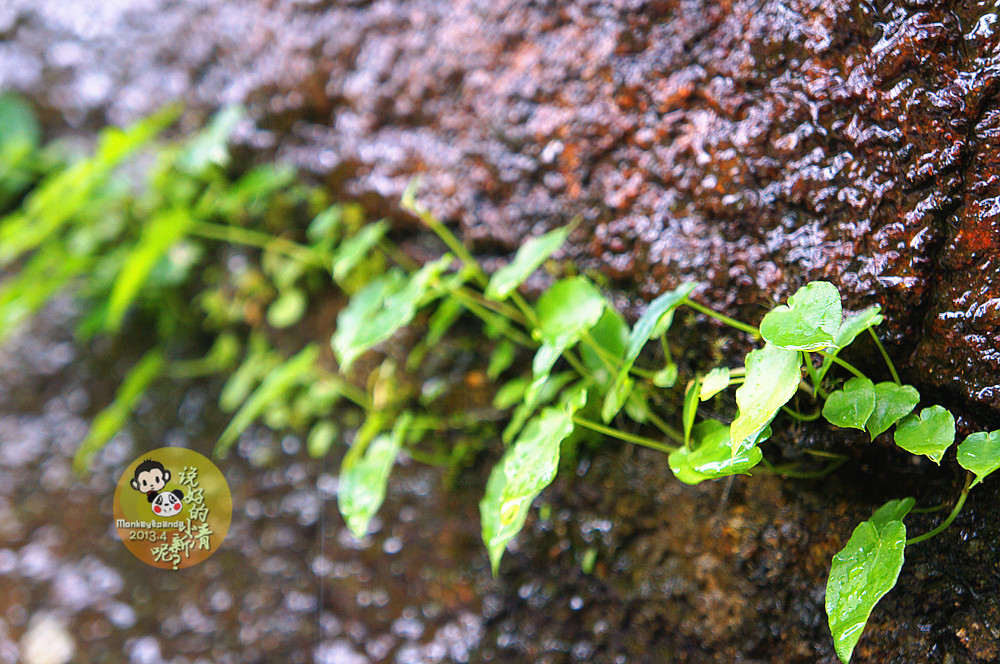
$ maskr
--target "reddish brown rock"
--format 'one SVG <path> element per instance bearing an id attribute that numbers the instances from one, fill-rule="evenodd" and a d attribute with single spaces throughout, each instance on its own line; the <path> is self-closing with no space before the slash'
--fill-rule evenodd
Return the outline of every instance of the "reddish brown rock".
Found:
<path id="1" fill-rule="evenodd" d="M 889 316 L 884 333 L 916 382 L 941 386 L 995 409 L 1000 407 L 1000 312 L 996 95 L 1000 61 L 996 7 L 982 0 L 763 0 L 629 0 L 564 3 L 503 0 L 488 2 L 292 2 L 136 3 L 14 1 L 0 11 L 2 81 L 29 91 L 51 115 L 70 123 L 124 121 L 178 96 L 203 109 L 234 101 L 248 102 L 258 123 L 242 137 L 251 146 L 274 149 L 376 206 L 394 199 L 414 176 L 422 177 L 421 197 L 442 218 L 459 224 L 481 254 L 507 255 L 524 237 L 584 216 L 568 254 L 586 267 L 601 269 L 626 293 L 647 298 L 685 278 L 703 281 L 702 297 L 752 319 L 810 278 L 837 282 L 854 308 L 880 301 Z"/>

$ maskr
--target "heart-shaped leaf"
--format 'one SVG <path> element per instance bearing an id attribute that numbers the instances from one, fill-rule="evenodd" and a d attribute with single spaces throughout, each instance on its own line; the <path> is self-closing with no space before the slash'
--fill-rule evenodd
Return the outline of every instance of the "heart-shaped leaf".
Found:
<path id="1" fill-rule="evenodd" d="M 836 287 L 828 282 L 816 281 L 806 285 L 789 298 L 787 305 L 779 306 L 765 316 L 760 326 L 760 332 L 765 340 L 777 347 L 789 350 L 817 350 L 835 344 L 835 335 L 842 323 L 842 308 L 840 295 Z"/>
<path id="2" fill-rule="evenodd" d="M 710 420 L 699 423 L 692 431 L 692 438 L 695 444 L 694 451 L 684 446 L 669 454 L 668 462 L 672 472 L 682 482 L 693 485 L 706 480 L 747 472 L 759 463 L 763 455 L 757 445 L 747 444 L 743 445 L 734 453 L 732 449 L 728 427 L 720 422 Z"/>
<path id="3" fill-rule="evenodd" d="M 875 407 L 866 424 L 872 440 L 879 435 L 889 429 L 892 425 L 911 412 L 920 399 L 919 392 L 911 385 L 897 385 L 892 382 L 882 382 L 875 385 Z"/>
<path id="4" fill-rule="evenodd" d="M 906 533 L 902 519 L 912 508 L 915 501 L 911 498 L 891 501 L 878 510 L 871 518 L 857 526 L 846 546 L 834 556 L 826 591 L 825 605 L 837 655 L 843 663 L 847 664 L 875 605 L 895 585 L 903 563 Z"/>
<path id="5" fill-rule="evenodd" d="M 901 420 L 897 426 L 895 434 L 895 441 L 898 446 L 914 454 L 924 455 L 939 464 L 944 453 L 955 440 L 955 421 L 953 415 L 946 409 L 940 406 L 934 405 L 922 410 L 919 416 L 910 415 Z"/>
<path id="6" fill-rule="evenodd" d="M 868 378 L 856 377 L 846 382 L 843 388 L 830 394 L 825 403 L 822 412 L 824 417 L 834 425 L 844 428 L 852 428 L 863 430 L 875 407 L 875 386 Z"/>
<path id="7" fill-rule="evenodd" d="M 1000 468 L 1000 430 L 989 432 L 980 432 L 969 435 L 957 448 L 957 460 L 962 467 L 977 475 L 971 486 L 975 486 L 991 473 Z"/>
<path id="8" fill-rule="evenodd" d="M 779 410 L 797 391 L 801 376 L 798 351 L 781 349 L 767 343 L 764 348 L 751 351 L 746 358 L 746 381 L 735 393 L 740 413 L 731 425 L 731 435 L 734 448 L 760 431 L 772 420 Z"/>

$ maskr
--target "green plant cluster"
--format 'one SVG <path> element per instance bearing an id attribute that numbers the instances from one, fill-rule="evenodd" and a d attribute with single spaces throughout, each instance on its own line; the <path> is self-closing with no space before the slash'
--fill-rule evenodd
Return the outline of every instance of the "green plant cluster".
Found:
<path id="1" fill-rule="evenodd" d="M 495 574 L 507 545 L 522 529 L 534 499 L 552 482 L 569 445 L 582 434 L 611 437 L 665 452 L 675 477 L 688 484 L 749 473 L 766 461 L 763 448 L 779 415 L 868 431 L 872 439 L 891 430 L 897 446 L 938 463 L 955 439 L 954 417 L 938 404 L 914 412 L 921 399 L 915 387 L 903 385 L 873 330 L 883 319 L 877 306 L 844 315 L 836 287 L 812 281 L 762 319 L 759 328 L 730 318 L 692 299 L 698 284 L 686 283 L 654 299 L 631 327 L 591 279 L 578 274 L 556 279 L 534 303 L 518 290 L 566 241 L 574 225 L 528 240 L 506 266 L 489 275 L 446 226 L 416 204 L 412 187 L 402 201 L 446 245 L 448 253 L 420 266 L 388 239 L 388 222 L 367 223 L 357 206 L 333 204 L 320 188 L 302 185 L 290 169 L 262 165 L 232 179 L 226 143 L 242 116 L 239 109 L 225 109 L 203 132 L 185 141 L 158 139 L 178 114 L 167 110 L 124 130 L 108 129 L 90 157 L 71 159 L 57 149 L 42 148 L 35 117 L 21 100 L 7 94 L 0 101 L 0 206 L 8 211 L 0 220 L 0 339 L 26 320 L 57 293 L 71 287 L 87 305 L 79 334 L 119 334 L 129 316 L 139 318 L 155 332 L 112 403 L 98 415 L 75 460 L 78 470 L 124 425 L 142 394 L 158 379 L 226 375 L 219 405 L 233 417 L 217 442 L 216 453 L 223 456 L 254 421 L 307 432 L 307 450 L 319 458 L 343 438 L 351 440 L 340 469 L 338 505 L 350 530 L 362 538 L 383 500 L 393 466 L 401 453 L 420 458 L 416 443 L 442 422 L 422 411 L 397 378 L 406 368 L 387 358 L 370 369 L 373 352 L 427 312 L 427 329 L 409 361 L 416 364 L 462 316 L 478 318 L 493 345 L 487 373 L 493 380 L 508 372 L 520 351 L 533 353 L 530 371 L 499 384 L 493 406 L 511 415 L 501 437 L 504 451 L 489 476 L 480 505 L 482 536 Z M 961 510 L 969 490 L 1000 466 L 1000 431 L 972 434 L 957 449 L 958 464 L 972 473 L 951 513 L 935 530 L 908 540 L 903 522 L 915 500 L 891 500 L 860 525 L 832 562 L 825 603 L 837 653 L 847 663 L 876 603 L 896 584 L 906 548 L 946 529 Z M 742 360 L 681 380 L 666 339 L 680 306 L 713 318 L 749 336 L 760 345 Z M 281 331 L 304 322 L 316 295 L 334 287 L 350 299 L 339 312 L 330 343 L 289 347 Z M 876 383 L 839 354 L 866 332 L 878 344 L 894 380 Z M 699 419 L 699 405 L 734 387 L 737 410 L 733 420 Z M 341 400 L 355 404 L 364 413 L 353 436 L 343 436 L 332 413 Z M 184 358 L 178 338 L 208 335 L 212 347 L 204 357 Z M 643 349 L 659 343 L 663 358 L 656 366 L 642 366 Z M 800 413 L 790 405 L 797 394 L 816 405 L 815 413 Z M 641 425 L 644 436 L 620 426 L 625 418 Z"/>

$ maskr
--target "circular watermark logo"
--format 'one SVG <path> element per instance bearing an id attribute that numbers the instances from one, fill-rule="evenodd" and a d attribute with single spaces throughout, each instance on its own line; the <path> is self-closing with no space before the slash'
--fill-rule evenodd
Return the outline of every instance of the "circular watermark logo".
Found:
<path id="1" fill-rule="evenodd" d="M 168 447 L 154 450 L 141 456 L 128 466 L 118 483 L 114 498 L 114 525 L 127 548 L 142 561 L 156 567 L 175 570 L 189 567 L 205 560 L 221 546 L 229 527 L 232 513 L 232 500 L 229 488 L 221 472 L 209 459 L 198 453 L 184 448 Z"/>

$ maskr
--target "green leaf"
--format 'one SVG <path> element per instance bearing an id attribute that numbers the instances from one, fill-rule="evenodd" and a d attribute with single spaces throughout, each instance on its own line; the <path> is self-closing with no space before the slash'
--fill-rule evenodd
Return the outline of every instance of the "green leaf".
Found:
<path id="1" fill-rule="evenodd" d="M 856 377 L 847 381 L 842 389 L 830 394 L 823 408 L 822 414 L 830 423 L 843 428 L 855 428 L 863 431 L 875 407 L 875 386 L 869 379 L 860 377 Z"/>
<path id="2" fill-rule="evenodd" d="M 175 209 L 163 212 L 152 219 L 145 227 L 138 243 L 128 256 L 114 283 L 109 299 L 106 316 L 106 328 L 110 330 L 118 330 L 126 312 L 156 265 L 173 245 L 185 236 L 193 221 L 187 211 Z"/>
<path id="3" fill-rule="evenodd" d="M 892 425 L 911 412 L 919 401 L 920 397 L 918 391 L 913 386 L 907 385 L 900 386 L 888 381 L 875 384 L 875 407 L 866 425 L 872 440 L 879 435 L 889 429 Z"/>
<path id="4" fill-rule="evenodd" d="M 370 252 L 384 237 L 389 229 L 389 222 L 385 219 L 362 227 L 358 232 L 343 243 L 333 256 L 331 268 L 334 280 L 339 283 L 343 282 L 352 269 L 364 260 Z"/>
<path id="5" fill-rule="evenodd" d="M 856 338 L 860 334 L 872 327 L 879 325 L 883 320 L 880 305 L 873 305 L 861 311 L 848 314 L 835 335 L 834 352 L 850 345 Z M 825 357 L 818 373 L 819 381 L 823 379 L 834 363 L 832 358 Z"/>
<path id="6" fill-rule="evenodd" d="M 86 437 L 74 455 L 73 466 L 78 473 L 84 470 L 92 457 L 117 433 L 122 429 L 141 397 L 149 386 L 163 371 L 165 364 L 165 356 L 162 350 L 158 348 L 146 353 L 131 370 L 117 392 L 114 401 L 94 418 Z"/>
<path id="7" fill-rule="evenodd" d="M 502 385 L 497 391 L 493 400 L 493 406 L 498 410 L 505 410 L 512 407 L 522 401 L 524 393 L 530 383 L 529 379 L 523 377 L 519 377 L 510 380 Z"/>
<path id="8" fill-rule="evenodd" d="M 19 211 L 3 219 L 0 225 L 0 265 L 6 265 L 23 254 L 38 247 L 64 227 L 83 210 L 92 205 L 102 186 L 107 185 L 110 172 L 132 153 L 150 141 L 177 117 L 177 109 L 172 107 L 142 120 L 124 131 L 116 128 L 108 128 L 102 131 L 98 149 L 92 158 L 79 162 L 48 178 L 31 192 Z"/>
<path id="9" fill-rule="evenodd" d="M 826 593 L 826 610 L 838 657 L 847 664 L 875 605 L 895 585 L 903 563 L 906 532 L 902 519 L 913 507 L 914 499 L 892 500 L 878 510 L 870 520 L 861 523 L 854 531 L 846 546 L 834 556 Z"/>
<path id="10" fill-rule="evenodd" d="M 602 407 L 602 419 L 605 423 L 609 423 L 622 408 L 626 403 L 634 387 L 634 382 L 631 378 L 626 376 L 623 380 L 617 380 L 606 392 Z"/>
<path id="11" fill-rule="evenodd" d="M 338 479 L 337 498 L 339 510 L 352 533 L 359 539 L 365 537 L 370 522 L 384 500 L 387 482 L 412 418 L 409 413 L 404 413 L 397 421 L 389 435 L 381 434 L 368 441 L 356 439 L 354 444 L 363 446 L 363 455 L 355 447 L 344 457 Z"/>
<path id="12" fill-rule="evenodd" d="M 506 339 L 500 341 L 492 353 L 487 370 L 487 377 L 492 380 L 496 379 L 513 364 L 516 352 L 516 346 L 510 341 Z"/>
<path id="13" fill-rule="evenodd" d="M 1000 467 L 1000 430 L 989 432 L 978 432 L 970 435 L 958 446 L 957 459 L 960 465 L 976 475 L 975 481 L 971 484 L 970 488 L 981 482 L 987 476 Z"/>
<path id="14" fill-rule="evenodd" d="M 455 299 L 448 298 L 442 301 L 428 321 L 427 334 L 424 341 L 430 346 L 434 346 L 438 345 L 448 331 L 461 315 L 465 309 L 461 302 Z"/>
<path id="15" fill-rule="evenodd" d="M 645 344 L 651 338 L 661 319 L 670 315 L 697 286 L 696 283 L 687 282 L 682 284 L 675 289 L 659 296 L 650 303 L 631 331 L 628 340 L 622 368 L 619 373 L 619 381 L 627 375 Z"/>
<path id="16" fill-rule="evenodd" d="M 370 282 L 352 297 L 348 305 L 338 315 L 336 331 L 331 342 L 343 372 L 347 372 L 354 361 L 361 353 L 390 338 L 393 334 L 411 321 L 427 295 L 432 293 L 432 283 L 453 260 L 449 254 L 440 259 L 427 264 L 408 277 L 396 268 Z"/>
<path id="17" fill-rule="evenodd" d="M 652 376 L 652 381 L 655 386 L 662 388 L 670 388 L 675 384 L 678 376 L 678 367 L 672 362 Z"/>
<path id="18" fill-rule="evenodd" d="M 334 239 L 339 236 L 344 216 L 344 208 L 339 203 L 328 207 L 315 216 L 308 226 L 306 233 L 309 240 L 313 245 L 318 244 L 327 239 Z"/>
<path id="19" fill-rule="evenodd" d="M 580 347 L 581 358 L 585 366 L 595 375 L 600 377 L 599 383 L 604 384 L 613 376 L 609 375 L 609 363 L 619 363 L 624 353 L 626 341 L 629 333 L 628 326 L 621 314 L 612 307 L 607 306 L 601 317 L 589 332 L 589 341 L 593 341 L 600 351 L 596 350 L 585 340 Z"/>
<path id="20" fill-rule="evenodd" d="M 673 290 L 660 295 L 649 304 L 644 313 L 636 323 L 629 336 L 621 365 L 614 385 L 610 388 L 609 393 L 620 395 L 628 391 L 625 384 L 630 371 L 644 346 L 664 320 L 671 318 L 673 312 L 696 287 L 696 283 L 686 282 Z M 617 409 L 610 407 L 606 397 L 603 415 L 606 423 L 617 414 L 625 400 L 621 399 Z"/>
<path id="21" fill-rule="evenodd" d="M 554 346 L 561 344 L 567 346 L 579 339 L 581 335 L 595 325 L 602 316 L 606 302 L 600 291 L 586 277 L 573 277 L 557 281 L 539 299 L 536 306 L 539 321 L 538 330 L 543 340 Z"/>
<path id="22" fill-rule="evenodd" d="M 231 412 L 235 410 L 244 402 L 261 378 L 271 370 L 277 362 L 276 357 L 270 352 L 269 342 L 264 335 L 255 333 L 251 335 L 246 356 L 242 363 L 228 378 L 221 391 L 219 399 L 220 408 L 225 412 Z"/>
<path id="23" fill-rule="evenodd" d="M 335 423 L 329 420 L 321 420 L 312 427 L 308 435 L 306 447 L 310 456 L 314 458 L 321 458 L 328 452 L 335 440 L 338 433 L 338 429 Z"/>
<path id="24" fill-rule="evenodd" d="M 839 292 L 831 283 L 817 280 L 806 285 L 789 298 L 788 305 L 782 305 L 767 314 L 761 322 L 760 331 L 763 338 L 776 347 L 788 350 L 817 350 L 834 344 L 835 336 L 842 322 L 842 306 Z"/>
<path id="25" fill-rule="evenodd" d="M 513 414 L 511 420 L 502 433 L 502 439 L 505 444 L 509 444 L 529 419 L 539 407 L 552 401 L 562 388 L 578 377 L 575 372 L 565 371 L 546 377 L 539 388 L 534 381 L 530 383 L 524 395 L 524 401 L 518 405 Z"/>
<path id="26" fill-rule="evenodd" d="M 737 474 L 746 473 L 761 461 L 762 453 L 755 444 L 744 443 L 734 454 L 731 443 L 729 426 L 713 420 L 707 420 L 694 427 L 692 433 L 695 448 L 682 447 L 670 454 L 668 460 L 671 470 L 678 479 L 684 483 L 694 485 L 706 480 Z"/>
<path id="27" fill-rule="evenodd" d="M 692 428 L 696 417 L 700 391 L 700 380 L 696 378 L 688 384 L 682 410 L 682 419 L 684 438 L 684 445 L 689 448 Z"/>
<path id="28" fill-rule="evenodd" d="M 531 503 L 540 492 L 553 481 L 558 467 L 561 443 L 573 430 L 572 414 L 563 408 L 546 408 L 540 415 L 530 421 L 515 443 L 493 469 L 487 484 L 485 496 L 480 503 L 482 537 L 488 551 L 493 572 L 497 573 L 500 561 L 507 544 L 523 527 Z"/>
<path id="29" fill-rule="evenodd" d="M 914 454 L 924 455 L 939 464 L 946 450 L 955 441 L 955 421 L 953 415 L 946 409 L 938 405 L 934 405 L 922 410 L 919 416 L 910 415 L 902 419 L 897 426 L 895 433 L 895 441 L 898 446 Z"/>
<path id="30" fill-rule="evenodd" d="M 746 381 L 736 392 L 736 397 L 739 413 L 731 426 L 731 434 L 734 447 L 756 434 L 769 424 L 779 410 L 796 392 L 801 378 L 799 352 L 792 350 L 781 349 L 767 343 L 764 348 L 751 351 L 746 358 Z"/>
<path id="31" fill-rule="evenodd" d="M 307 299 L 305 294 L 301 289 L 293 288 L 284 292 L 269 305 L 266 315 L 269 325 L 279 329 L 288 327 L 300 321 L 307 310 Z"/>
<path id="32" fill-rule="evenodd" d="M 880 305 L 876 304 L 868 307 L 864 310 L 847 315 L 837 331 L 835 338 L 835 346 L 840 349 L 847 347 L 854 341 L 856 337 L 868 329 L 878 325 L 883 321 Z"/>
<path id="33" fill-rule="evenodd" d="M 229 162 L 228 144 L 231 136 L 237 125 L 247 115 L 246 109 L 238 105 L 230 105 L 215 114 L 207 128 L 202 131 L 193 138 L 179 158 L 178 165 L 187 172 L 196 175 L 201 174 L 210 164 L 225 168 Z"/>
<path id="34" fill-rule="evenodd" d="M 286 362 L 272 369 L 257 388 L 240 408 L 220 436 L 215 448 L 215 455 L 224 457 L 240 434 L 271 405 L 286 394 L 295 384 L 310 374 L 319 356 L 319 349 L 314 345 L 309 345 Z"/>
<path id="35" fill-rule="evenodd" d="M 531 399 L 534 393 L 548 377 L 555 363 L 565 350 L 568 344 L 564 343 L 552 343 L 546 342 L 541 345 L 534 356 L 532 365 L 533 377 L 533 381 L 527 392 L 526 399 Z"/>
<path id="36" fill-rule="evenodd" d="M 5 92 L 0 97 L 0 158 L 8 158 L 17 154 L 22 154 L 37 147 L 40 141 L 41 133 L 37 119 L 31 107 L 23 97 L 13 92 Z"/>
<path id="37" fill-rule="evenodd" d="M 728 387 L 730 382 L 730 371 L 728 367 L 718 367 L 711 370 L 702 380 L 700 388 L 699 397 L 701 401 L 705 401 L 711 398 Z"/>
<path id="38" fill-rule="evenodd" d="M 571 226 L 566 226 L 549 232 L 539 237 L 532 238 L 525 242 L 518 250 L 513 261 L 504 267 L 496 271 L 490 279 L 484 294 L 487 298 L 498 301 L 504 300 L 517 288 L 547 259 L 565 242 L 571 230 Z"/>

